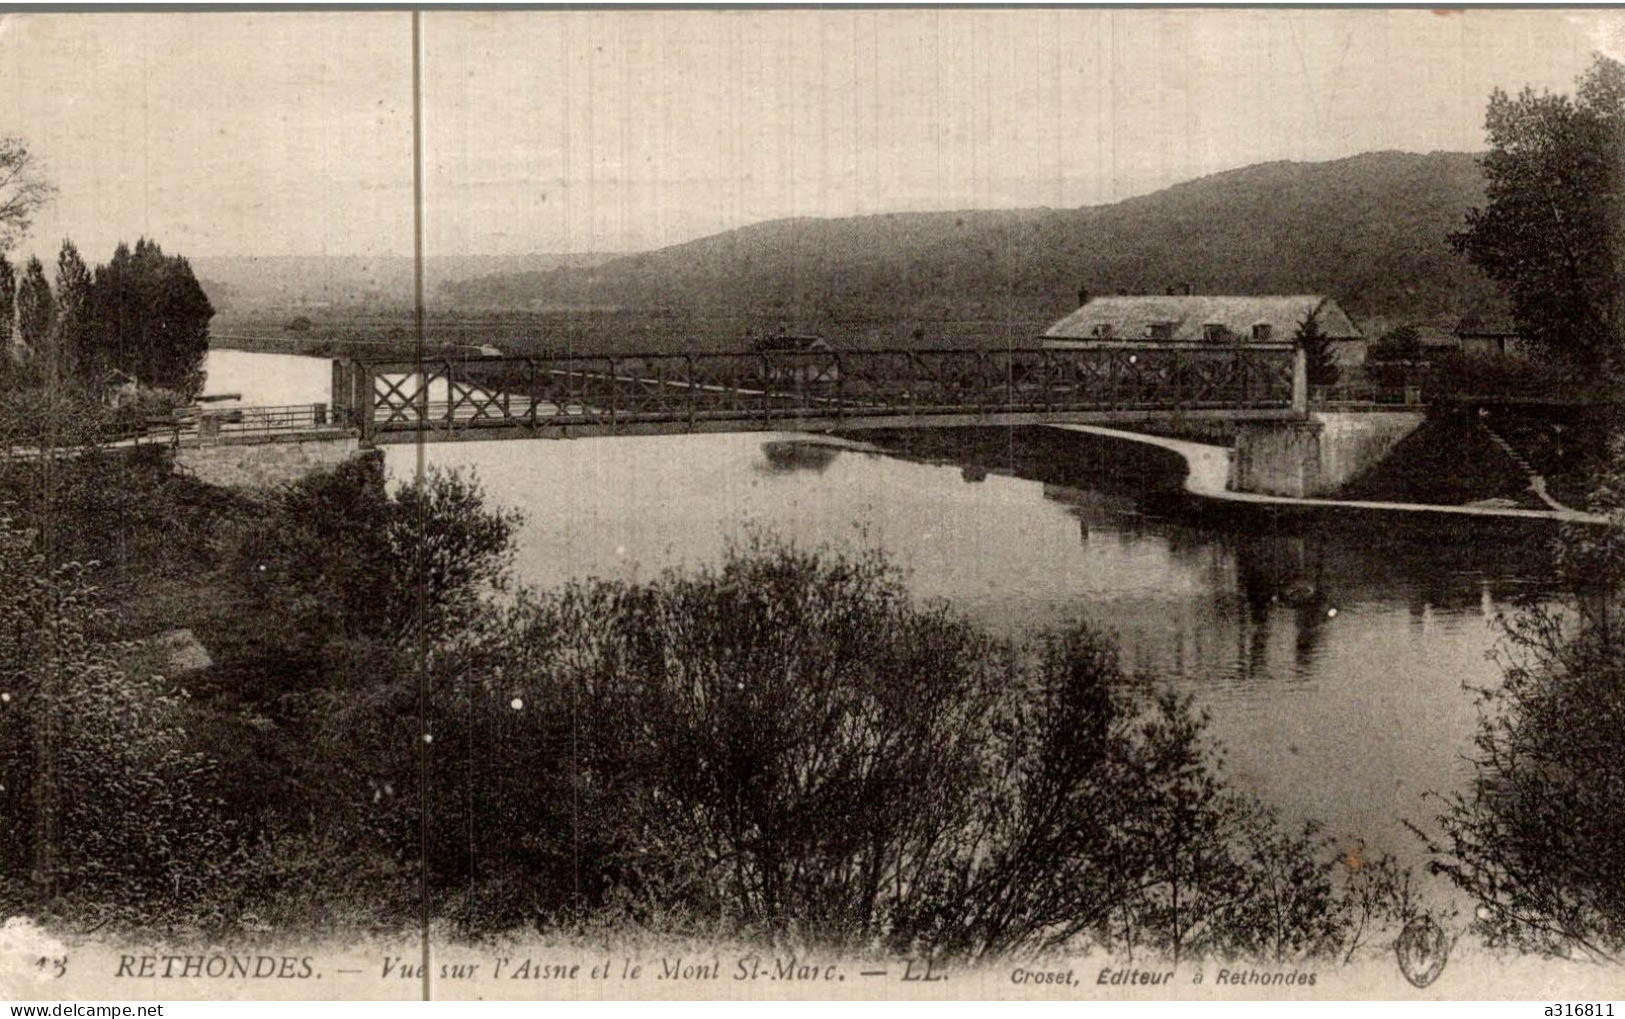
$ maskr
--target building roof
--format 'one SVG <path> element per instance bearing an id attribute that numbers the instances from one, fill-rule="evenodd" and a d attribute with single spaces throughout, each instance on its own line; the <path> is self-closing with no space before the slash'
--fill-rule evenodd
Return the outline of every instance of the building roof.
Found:
<path id="1" fill-rule="evenodd" d="M 1322 334 L 1337 340 L 1364 338 L 1362 334 L 1335 301 L 1320 295 L 1260 296 L 1183 295 L 1155 296 L 1097 296 L 1044 332 L 1046 338 L 1090 340 L 1102 338 L 1096 327 L 1109 326 L 1112 339 L 1136 340 L 1148 338 L 1154 325 L 1170 326 L 1169 341 L 1204 341 L 1206 325 L 1219 324 L 1241 339 L 1251 339 L 1254 325 L 1270 325 L 1270 340 L 1280 342 L 1290 341 L 1303 321 L 1318 308 Z"/>
<path id="2" fill-rule="evenodd" d="M 1423 323 L 1413 326 L 1419 343 L 1424 348 L 1459 348 L 1461 344 L 1460 335 L 1450 330 L 1436 325 Z"/>

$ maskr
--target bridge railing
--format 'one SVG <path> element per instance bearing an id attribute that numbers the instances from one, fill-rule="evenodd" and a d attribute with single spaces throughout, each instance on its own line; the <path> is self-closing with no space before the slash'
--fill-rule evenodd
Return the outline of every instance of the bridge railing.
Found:
<path id="1" fill-rule="evenodd" d="M 326 402 L 270 406 L 249 406 L 207 410 L 182 423 L 189 430 L 194 427 L 200 437 L 205 438 L 226 434 L 247 433 L 281 433 L 328 428 L 334 423 Z"/>
<path id="2" fill-rule="evenodd" d="M 660 423 L 692 427 L 705 420 L 769 424 L 786 419 L 880 419 L 912 416 L 1118 410 L 1279 409 L 1293 406 L 1295 354 L 1287 345 L 1245 344 L 1220 347 L 1120 346 L 1086 349 L 799 351 L 699 354 L 641 354 L 540 358 L 443 359 L 334 366 L 334 411 L 369 433 L 420 429 L 459 430 L 502 426 L 538 430 L 590 425 L 612 430 L 622 425 Z"/>
<path id="3" fill-rule="evenodd" d="M 1368 383 L 1340 384 L 1310 387 L 1309 399 L 1312 405 L 1355 405 L 1367 407 L 1394 407 L 1398 406 L 1419 407 L 1425 403 L 1425 390 L 1419 380 L 1414 384 L 1388 385 Z"/>

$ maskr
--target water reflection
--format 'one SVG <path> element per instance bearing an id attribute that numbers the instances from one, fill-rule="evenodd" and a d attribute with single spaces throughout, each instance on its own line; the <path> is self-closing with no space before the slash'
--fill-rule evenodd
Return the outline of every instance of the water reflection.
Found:
<path id="1" fill-rule="evenodd" d="M 799 440 L 766 441 L 761 446 L 766 469 L 773 472 L 809 471 L 815 474 L 823 474 L 841 452 L 841 447 L 829 442 Z"/>

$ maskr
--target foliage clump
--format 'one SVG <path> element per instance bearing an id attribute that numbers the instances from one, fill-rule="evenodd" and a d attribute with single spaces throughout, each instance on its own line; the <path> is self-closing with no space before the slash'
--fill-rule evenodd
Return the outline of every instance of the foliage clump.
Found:
<path id="1" fill-rule="evenodd" d="M 64 240 L 57 263 L 54 290 L 39 259 L 30 257 L 19 276 L 0 253 L 0 377 L 13 389 L 50 389 L 56 398 L 95 406 L 120 383 L 168 392 L 188 401 L 202 390 L 213 308 L 185 257 L 165 255 L 157 242 L 141 237 L 133 247 L 120 243 L 107 263 L 89 268 L 72 242 Z"/>
<path id="2" fill-rule="evenodd" d="M 1520 333 L 1558 359 L 1582 368 L 1619 368 L 1625 351 L 1625 260 L 1625 200 L 1619 184 L 1625 177 L 1625 64 L 1599 54 L 1579 83 L 1575 97 L 1525 90 L 1514 96 L 1497 89 L 1491 96 L 1485 119 L 1491 149 L 1483 158 L 1487 204 L 1468 213 L 1465 228 L 1450 237 L 1455 248 L 1504 289 Z"/>
<path id="3" fill-rule="evenodd" d="M 428 878 L 439 910 L 470 933 L 611 923 L 675 934 L 720 935 L 856 950 L 925 951 L 971 959 L 1088 948 L 1285 961 L 1343 955 L 1403 912 L 1393 883 L 1373 895 L 1375 870 L 1356 873 L 1336 861 L 1313 828 L 1294 832 L 1224 784 L 1199 720 L 1181 700 L 1135 694 L 1108 641 L 1083 626 L 1018 644 L 994 639 L 942 607 L 916 605 L 885 559 L 760 541 L 732 551 L 720 565 L 641 582 L 590 581 L 522 599 L 432 655 L 424 720 L 418 687 L 406 681 L 333 702 L 322 727 L 329 746 L 346 748 L 331 794 L 367 823 L 378 852 L 405 860 L 418 844 L 417 817 L 428 816 Z M 426 753 L 428 786 L 414 780 Z"/>
<path id="4" fill-rule="evenodd" d="M 1625 950 L 1625 832 L 1625 760 L 1619 755 L 1619 735 L 1625 725 L 1625 614 L 1620 605 L 1625 576 L 1625 441 L 1614 441 L 1612 467 L 1598 482 L 1590 508 L 1611 518 L 1608 526 L 1573 525 L 1565 530 L 1556 547 L 1557 592 L 1526 603 L 1508 618 L 1502 683 L 1479 693 L 1481 716 L 1475 740 L 1474 781 L 1467 792 L 1447 798 L 1441 820 L 1444 836 L 1432 843 L 1439 869 L 1479 902 L 1478 926 L 1491 944 L 1554 955 L 1616 961 Z"/>
<path id="5" fill-rule="evenodd" d="M 214 761 L 187 738 L 185 697 L 157 675 L 129 673 L 118 664 L 119 647 L 98 637 L 96 597 L 83 563 L 48 564 L 30 533 L 0 517 L 0 522 L 0 679 L 0 912 L 11 912 L 28 903 L 86 918 L 134 925 L 193 924 L 211 915 L 235 871 L 242 845 L 220 798 L 211 792 Z"/>
<path id="6" fill-rule="evenodd" d="M 283 690 L 373 682 L 390 671 L 382 663 L 392 659 L 410 673 L 408 660 L 421 650 L 473 624 L 490 592 L 506 587 L 512 556 L 512 538 L 520 517 L 511 511 L 487 508 L 479 481 L 470 475 L 435 470 L 392 489 L 386 482 L 382 457 L 367 454 L 278 490 L 263 511 L 223 530 L 221 578 L 228 594 L 211 626 L 229 643 L 226 666 L 240 672 L 279 678 Z M 232 616 L 253 620 L 249 627 L 235 624 Z"/>

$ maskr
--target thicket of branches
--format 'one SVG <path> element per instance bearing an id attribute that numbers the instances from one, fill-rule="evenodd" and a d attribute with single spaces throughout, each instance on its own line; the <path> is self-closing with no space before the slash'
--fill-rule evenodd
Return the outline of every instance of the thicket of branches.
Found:
<path id="1" fill-rule="evenodd" d="M 410 862 L 419 846 L 419 818 L 430 817 L 426 861 L 435 910 L 467 933 L 603 925 L 864 950 L 929 951 L 968 959 L 1100 946 L 1166 955 L 1289 960 L 1345 956 L 1410 915 L 1404 880 L 1388 860 L 1351 872 L 1312 829 L 1292 831 L 1253 801 L 1228 790 L 1187 704 L 1133 693 L 1108 643 L 1084 627 L 1018 645 L 993 639 L 942 607 L 915 605 L 882 557 L 802 550 L 767 540 L 733 551 L 720 566 L 666 575 L 649 583 L 591 582 L 521 598 L 434 651 L 426 718 L 419 715 L 419 687 L 406 680 L 332 698 L 320 716 L 318 759 L 332 764 L 326 796 L 364 856 Z M 415 780 L 421 753 L 431 758 L 426 789 Z"/>
<path id="2" fill-rule="evenodd" d="M 1468 792 L 1448 798 L 1442 820 L 1445 836 L 1433 845 L 1442 870 L 1481 904 L 1477 924 L 1490 942 L 1547 954 L 1617 961 L 1625 949 L 1625 777 L 1618 740 L 1625 718 L 1625 444 L 1615 440 L 1610 468 L 1597 483 L 1590 508 L 1613 518 L 1609 527 L 1574 525 L 1565 531 L 1556 547 L 1557 594 L 1522 606 L 1508 618 L 1503 682 L 1479 693 L 1481 717 L 1476 739 L 1475 778 Z"/>

